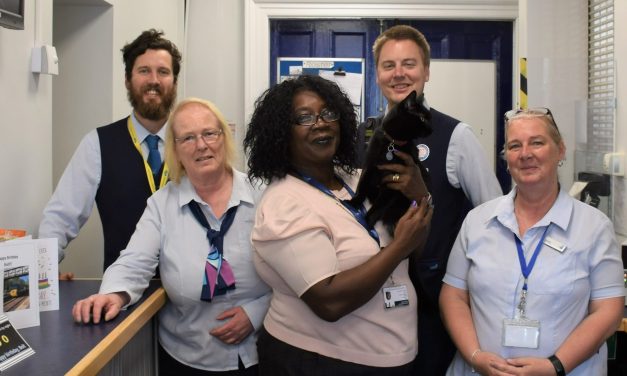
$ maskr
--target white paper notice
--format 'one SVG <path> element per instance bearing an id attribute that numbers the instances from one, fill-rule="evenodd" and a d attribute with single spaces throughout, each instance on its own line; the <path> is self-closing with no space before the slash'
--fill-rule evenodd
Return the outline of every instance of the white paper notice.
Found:
<path id="1" fill-rule="evenodd" d="M 361 104 L 361 98 L 363 82 L 363 75 L 358 73 L 344 72 L 344 75 L 335 75 L 333 70 L 320 70 L 319 73 L 320 76 L 326 79 L 336 82 L 341 89 L 347 94 L 353 104 L 353 105 L 360 106 Z"/>
<path id="2" fill-rule="evenodd" d="M 49 238 L 45 239 L 37 239 L 38 259 L 39 272 L 38 276 L 39 296 L 39 303 L 40 311 L 50 311 L 59 309 L 59 290 L 58 251 L 58 240 L 55 238 Z"/>

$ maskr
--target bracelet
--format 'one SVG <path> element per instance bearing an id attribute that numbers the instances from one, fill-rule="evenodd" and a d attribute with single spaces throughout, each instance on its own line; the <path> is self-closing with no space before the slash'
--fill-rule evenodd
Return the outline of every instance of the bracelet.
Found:
<path id="1" fill-rule="evenodd" d="M 556 355 L 552 355 L 548 357 L 548 359 L 552 364 L 556 372 L 556 376 L 565 376 L 566 374 L 564 367 L 562 363 Z"/>
<path id="2" fill-rule="evenodd" d="M 477 354 L 481 352 L 482 352 L 482 350 L 478 348 L 479 349 L 474 350 L 472 354 L 470 359 L 471 371 L 472 373 L 476 373 L 476 371 L 474 367 L 474 359 Z"/>

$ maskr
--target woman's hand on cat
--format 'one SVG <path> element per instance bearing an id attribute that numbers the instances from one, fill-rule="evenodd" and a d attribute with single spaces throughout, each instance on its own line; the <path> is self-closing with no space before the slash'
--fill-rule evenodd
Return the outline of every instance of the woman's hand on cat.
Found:
<path id="1" fill-rule="evenodd" d="M 420 170 L 420 169 L 409 154 L 396 150 L 394 152 L 396 156 L 403 160 L 404 164 L 383 164 L 378 166 L 379 169 L 388 172 L 383 179 L 383 183 L 389 188 L 399 191 L 409 199 L 419 202 L 423 197 L 428 196 L 429 193 Z"/>

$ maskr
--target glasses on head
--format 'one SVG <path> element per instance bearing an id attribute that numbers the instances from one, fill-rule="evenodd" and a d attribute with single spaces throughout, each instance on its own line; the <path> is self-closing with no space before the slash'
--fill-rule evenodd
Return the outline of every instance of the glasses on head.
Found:
<path id="1" fill-rule="evenodd" d="M 210 130 L 204 131 L 199 134 L 187 134 L 182 136 L 178 138 L 174 138 L 175 141 L 184 146 L 195 145 L 199 137 L 207 144 L 213 143 L 218 140 L 219 136 L 224 132 L 220 129 L 221 130 Z"/>
<path id="2" fill-rule="evenodd" d="M 294 121 L 296 125 L 305 126 L 311 126 L 317 123 L 320 118 L 327 123 L 339 120 L 340 116 L 337 112 L 326 108 L 321 111 L 319 115 L 315 114 L 307 113 L 297 114 Z"/>
<path id="3" fill-rule="evenodd" d="M 518 117 L 531 116 L 542 116 L 547 117 L 550 121 L 551 125 L 560 133 L 552 113 L 549 108 L 541 107 L 536 108 L 518 109 L 514 109 L 507 111 L 504 115 L 504 119 L 506 123 L 513 119 Z"/>

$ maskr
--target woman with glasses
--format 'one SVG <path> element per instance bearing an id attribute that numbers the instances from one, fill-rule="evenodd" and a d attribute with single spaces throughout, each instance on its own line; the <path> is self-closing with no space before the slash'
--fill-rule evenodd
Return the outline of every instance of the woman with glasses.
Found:
<path id="1" fill-rule="evenodd" d="M 485 375 L 607 375 L 607 351 L 605 340 L 616 331 L 623 314 L 623 297 L 622 263 L 612 223 L 602 212 L 569 196 L 558 180 L 558 169 L 565 157 L 566 148 L 553 116 L 547 108 L 508 111 L 505 116 L 505 133 L 504 156 L 510 173 L 516 185 L 509 194 L 486 203 L 472 210 L 465 219 L 450 256 L 440 299 L 440 305 L 444 321 L 458 349 L 447 375 L 470 375 L 476 372 Z"/>
<path id="2" fill-rule="evenodd" d="M 256 205 L 261 195 L 261 189 L 251 186 L 245 174 L 234 169 L 235 149 L 229 126 L 215 105 L 205 100 L 190 98 L 179 103 L 170 115 L 166 136 L 166 162 L 170 169 L 170 182 L 148 199 L 146 210 L 137 225 L 135 232 L 115 263 L 106 270 L 99 293 L 77 302 L 72 313 L 75 321 L 81 323 L 109 321 L 123 308 L 138 301 L 158 267 L 168 300 L 159 315 L 159 375 L 257 375 L 256 331 L 260 328 L 269 304 L 270 290 L 258 276 L 253 265 L 250 238 Z"/>
<path id="3" fill-rule="evenodd" d="M 389 178 L 388 186 L 401 190 L 415 203 L 400 220 L 392 237 L 380 228 L 370 228 L 365 221 L 365 207 L 352 207 L 346 201 L 352 197 L 358 178 L 355 170 L 356 114 L 351 102 L 335 83 L 316 76 L 303 76 L 280 83 L 266 91 L 257 102 L 244 142 L 251 180 L 269 183 L 257 211 L 252 237 L 255 254 L 255 265 L 260 276 L 274 291 L 258 342 L 260 375 L 409 375 L 417 349 L 416 326 L 417 297 L 408 275 L 408 255 L 422 248 L 427 235 L 432 211 L 420 192 L 425 192 L 424 187 L 398 185 Z M 398 174 L 420 173 L 410 156 L 402 153 L 405 164 L 392 166 Z"/>

